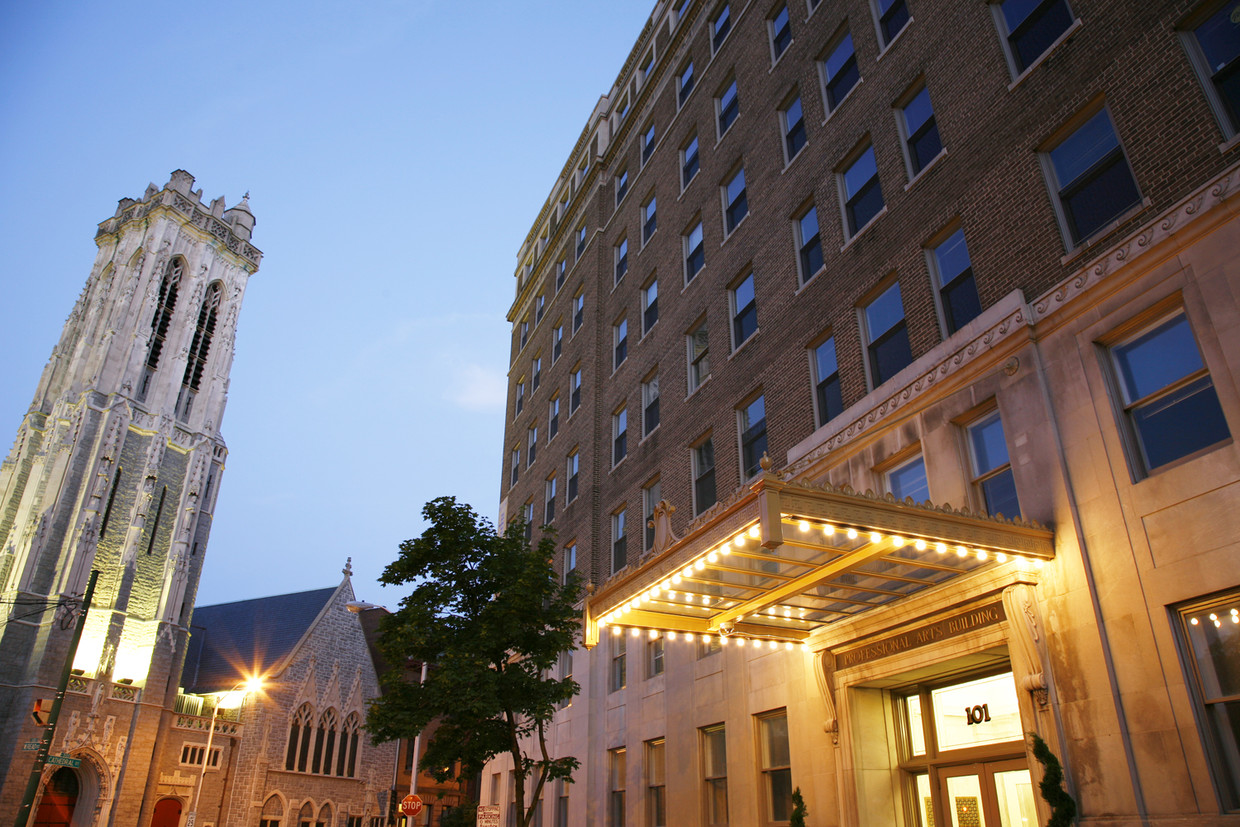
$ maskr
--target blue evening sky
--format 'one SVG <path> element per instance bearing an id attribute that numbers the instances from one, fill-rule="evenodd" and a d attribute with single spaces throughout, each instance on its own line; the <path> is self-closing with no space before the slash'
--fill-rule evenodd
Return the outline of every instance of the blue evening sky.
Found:
<path id="1" fill-rule="evenodd" d="M 149 182 L 161 188 L 178 167 L 194 175 L 206 202 L 223 194 L 231 207 L 249 190 L 263 264 L 249 285 L 240 320 L 224 433 L 230 452 L 197 601 L 207 604 L 334 585 L 350 555 L 358 597 L 394 606 L 399 595 L 374 584 L 401 541 L 422 532 L 421 505 L 435 496 L 454 495 L 494 522 L 500 491 L 505 383 L 517 251 L 600 96 L 609 90 L 654 4 L 648 0 L 546 0 L 455 2 L 444 0 L 117 2 L 47 1 L 7 3 L 0 15 L 0 447 L 6 454 L 52 348 L 95 260 L 94 232 L 123 196 L 140 198 Z"/>

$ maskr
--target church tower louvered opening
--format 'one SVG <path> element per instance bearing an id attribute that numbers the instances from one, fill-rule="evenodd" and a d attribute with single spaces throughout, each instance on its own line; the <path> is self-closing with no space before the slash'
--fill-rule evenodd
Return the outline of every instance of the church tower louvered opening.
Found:
<path id="1" fill-rule="evenodd" d="M 178 255 L 170 261 L 160 284 L 156 309 L 151 321 L 151 336 L 142 379 L 138 392 L 138 400 L 145 400 L 153 376 L 159 365 L 160 358 L 175 309 L 180 281 L 184 268 L 184 259 Z"/>
<path id="2" fill-rule="evenodd" d="M 216 325 L 222 291 L 219 282 L 214 282 L 209 286 L 199 313 L 189 353 L 177 407 L 178 418 L 183 420 L 188 419 L 196 396 L 199 392 L 202 378 L 207 362 Z"/>

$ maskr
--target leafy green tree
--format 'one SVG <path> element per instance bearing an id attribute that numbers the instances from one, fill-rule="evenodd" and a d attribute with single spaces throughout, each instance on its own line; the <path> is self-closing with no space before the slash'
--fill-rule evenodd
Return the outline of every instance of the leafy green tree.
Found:
<path id="1" fill-rule="evenodd" d="M 572 648 L 581 626 L 575 606 L 581 588 L 575 575 L 562 585 L 552 565 L 557 545 L 548 531 L 534 547 L 524 539 L 524 524 L 514 523 L 502 534 L 467 506 L 447 497 L 427 502 L 422 512 L 429 525 L 420 537 L 402 543 L 399 557 L 385 569 L 379 581 L 390 586 L 412 585 L 413 590 L 381 624 L 378 646 L 391 664 L 419 661 L 432 664 L 424 684 L 404 670 L 392 669 L 383 677 L 384 695 L 371 702 L 365 727 L 377 742 L 413 737 L 435 719 L 438 723 L 419 766 L 439 780 L 475 778 L 489 760 L 501 754 L 511 755 L 516 775 L 516 801 L 522 827 L 528 827 L 545 784 L 559 778 L 570 779 L 579 762 L 573 757 L 551 758 L 544 735 L 558 705 L 570 699 L 580 689 L 575 682 L 550 676 L 561 653 Z M 535 783 L 528 802 L 525 795 L 529 778 Z"/>

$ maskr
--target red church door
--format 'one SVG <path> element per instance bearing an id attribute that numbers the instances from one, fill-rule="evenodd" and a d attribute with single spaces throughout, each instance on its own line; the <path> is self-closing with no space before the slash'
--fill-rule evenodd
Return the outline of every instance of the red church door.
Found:
<path id="1" fill-rule="evenodd" d="M 33 822 L 34 827 L 67 827 L 71 822 L 79 791 L 79 784 L 77 775 L 71 768 L 61 767 L 51 777 L 45 789 Z"/>
<path id="2" fill-rule="evenodd" d="M 154 814 L 151 827 L 179 827 L 182 805 L 178 799 L 169 798 L 159 800 L 154 809 Z"/>

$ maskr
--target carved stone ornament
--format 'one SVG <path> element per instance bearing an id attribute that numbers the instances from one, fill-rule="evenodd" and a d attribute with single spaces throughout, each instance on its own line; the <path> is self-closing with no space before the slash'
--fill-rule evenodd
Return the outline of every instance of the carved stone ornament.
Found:
<path id="1" fill-rule="evenodd" d="M 1034 587 L 1027 584 L 1015 584 L 1004 589 L 1002 596 L 1004 610 L 1010 624 L 1009 647 L 1014 674 L 1020 688 L 1033 694 L 1040 708 L 1045 709 L 1048 699 L 1048 687 L 1046 676 L 1045 640 L 1035 599 Z"/>
<path id="2" fill-rule="evenodd" d="M 680 538 L 676 536 L 671 527 L 671 515 L 677 509 L 662 498 L 655 506 L 653 512 L 653 519 L 649 521 L 648 526 L 654 528 L 654 538 L 651 553 L 655 555 L 660 554 L 675 543 L 679 542 Z"/>
<path id="3" fill-rule="evenodd" d="M 827 649 L 816 653 L 817 667 L 814 671 L 822 699 L 826 708 L 826 717 L 824 721 L 824 731 L 830 735 L 833 745 L 839 746 L 839 724 L 835 699 L 835 688 L 834 683 L 835 661 L 834 655 Z"/>

